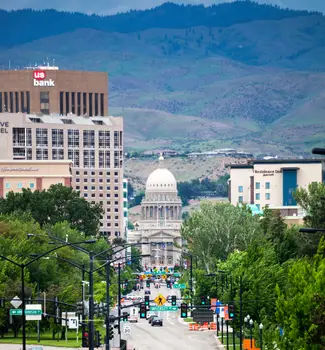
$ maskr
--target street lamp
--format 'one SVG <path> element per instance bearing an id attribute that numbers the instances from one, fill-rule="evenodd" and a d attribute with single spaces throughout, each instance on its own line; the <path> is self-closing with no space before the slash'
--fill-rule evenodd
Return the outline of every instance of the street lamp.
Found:
<path id="1" fill-rule="evenodd" d="M 250 346 L 252 350 L 252 331 L 253 323 L 254 323 L 252 319 L 249 320 L 250 332 Z"/>
<path id="2" fill-rule="evenodd" d="M 301 228 L 300 227 L 299 232 L 304 233 L 310 233 L 325 232 L 325 229 L 319 228 Z"/>
<path id="3" fill-rule="evenodd" d="M 67 246 L 70 246 L 79 247 L 76 245 L 81 244 L 86 244 L 95 243 L 92 241 L 87 240 L 85 241 L 74 242 L 72 243 L 66 242 L 63 244 L 59 246 L 53 248 L 43 253 L 42 253 L 30 261 L 26 263 L 21 264 L 14 261 L 4 256 L 0 255 L 0 259 L 1 258 L 21 268 L 21 279 L 22 299 L 22 350 L 26 350 L 26 326 L 25 303 L 25 274 L 24 272 L 25 268 L 32 264 L 34 262 L 51 253 L 52 252 Z M 83 248 L 78 247 L 82 250 Z"/>
<path id="4" fill-rule="evenodd" d="M 313 154 L 321 155 L 325 155 L 325 148 L 313 148 L 312 151 Z"/>
<path id="5" fill-rule="evenodd" d="M 263 350 L 263 341 L 262 337 L 263 325 L 262 323 L 259 324 L 259 328 L 260 344 L 260 350 Z"/>

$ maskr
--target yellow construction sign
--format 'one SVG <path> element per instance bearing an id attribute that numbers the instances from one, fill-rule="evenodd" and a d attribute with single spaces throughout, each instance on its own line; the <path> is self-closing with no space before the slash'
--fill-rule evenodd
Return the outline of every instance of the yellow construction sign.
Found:
<path id="1" fill-rule="evenodd" d="M 163 295 L 159 294 L 154 300 L 155 303 L 159 306 L 163 306 L 167 300 Z"/>

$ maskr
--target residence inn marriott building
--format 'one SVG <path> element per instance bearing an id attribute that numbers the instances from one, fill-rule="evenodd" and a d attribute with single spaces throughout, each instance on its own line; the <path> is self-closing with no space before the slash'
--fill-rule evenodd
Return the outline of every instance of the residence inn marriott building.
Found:
<path id="1" fill-rule="evenodd" d="M 262 210 L 265 206 L 271 209 L 278 209 L 283 217 L 289 217 L 293 219 L 303 218 L 304 214 L 301 209 L 298 207 L 293 195 L 294 191 L 298 188 L 307 188 L 310 183 L 315 182 L 322 182 L 322 161 L 313 159 L 285 160 L 272 159 L 274 160 L 257 160 L 244 164 L 237 164 L 229 165 L 230 170 L 229 191 L 229 198 L 232 204 L 236 205 L 240 203 L 245 203 L 249 205 L 254 205 L 258 210 Z"/>
<path id="2" fill-rule="evenodd" d="M 88 201 L 102 204 L 104 212 L 100 225 L 100 233 L 110 239 L 117 237 L 124 238 L 123 183 L 123 121 L 121 117 L 108 117 L 107 88 L 108 79 L 106 73 L 93 72 L 61 71 L 56 67 L 42 67 L 34 70 L 10 71 L 0 71 L 0 160 L 31 161 L 43 161 L 47 163 L 64 160 L 71 161 L 71 186 L 76 190 Z"/>

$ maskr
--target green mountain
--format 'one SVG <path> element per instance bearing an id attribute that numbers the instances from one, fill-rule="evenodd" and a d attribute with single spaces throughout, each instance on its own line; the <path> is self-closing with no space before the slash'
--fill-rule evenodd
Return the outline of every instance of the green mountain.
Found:
<path id="1" fill-rule="evenodd" d="M 21 67 L 36 63 L 42 63 L 47 57 L 64 69 L 104 70 L 109 72 L 109 98 L 110 112 L 124 115 L 127 134 L 127 147 L 142 149 L 161 147 L 198 150 L 228 145 L 252 152 L 289 154 L 309 151 L 310 147 L 322 144 L 325 133 L 324 99 L 325 90 L 325 18 L 321 14 L 284 10 L 269 6 L 262 6 L 246 1 L 205 8 L 201 6 L 180 6 L 168 3 L 155 9 L 144 11 L 132 11 L 126 14 L 103 17 L 62 13 L 51 10 L 38 12 L 29 10 L 6 12 L 0 12 L 0 18 L 6 18 L 11 38 L 0 37 L 0 66 L 5 67 L 10 59 L 12 67 Z M 47 23 L 45 27 L 35 26 L 18 36 L 19 25 L 25 28 L 32 18 L 37 23 Z"/>

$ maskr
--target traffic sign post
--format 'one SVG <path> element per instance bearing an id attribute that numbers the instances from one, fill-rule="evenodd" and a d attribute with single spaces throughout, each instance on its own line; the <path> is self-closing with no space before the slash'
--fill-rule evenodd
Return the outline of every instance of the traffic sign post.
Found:
<path id="1" fill-rule="evenodd" d="M 177 311 L 178 309 L 178 307 L 176 306 L 151 306 L 150 309 L 150 311 Z"/>
<path id="2" fill-rule="evenodd" d="M 42 310 L 36 309 L 29 309 L 31 310 L 26 309 L 25 311 L 25 315 L 42 315 Z M 10 309 L 10 315 L 15 316 L 22 316 L 22 309 Z"/>
<path id="3" fill-rule="evenodd" d="M 185 289 L 186 287 L 186 285 L 184 284 L 178 284 L 174 283 L 173 286 L 173 288 L 180 289 Z"/>
<path id="4" fill-rule="evenodd" d="M 159 294 L 154 300 L 155 303 L 159 306 L 163 306 L 166 302 L 167 300 L 163 295 Z"/>

